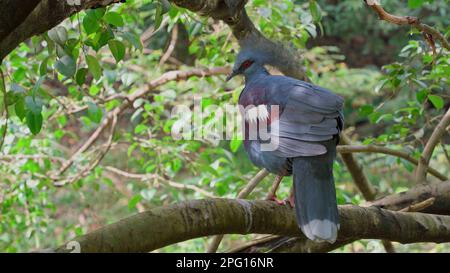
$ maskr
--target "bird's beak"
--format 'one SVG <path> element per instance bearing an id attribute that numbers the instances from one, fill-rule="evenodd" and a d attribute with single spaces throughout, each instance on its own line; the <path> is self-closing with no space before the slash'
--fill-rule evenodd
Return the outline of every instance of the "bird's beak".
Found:
<path id="1" fill-rule="evenodd" d="M 238 73 L 237 72 L 233 70 L 227 77 L 226 80 L 227 82 L 237 75 Z"/>

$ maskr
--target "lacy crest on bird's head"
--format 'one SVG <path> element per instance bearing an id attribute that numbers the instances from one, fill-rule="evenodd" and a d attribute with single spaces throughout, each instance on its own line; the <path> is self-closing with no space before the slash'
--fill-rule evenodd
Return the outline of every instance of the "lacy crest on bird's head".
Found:
<path id="1" fill-rule="evenodd" d="M 269 65 L 276 68 L 281 71 L 288 67 L 299 67 L 303 66 L 298 61 L 303 59 L 301 49 L 295 48 L 293 45 L 284 43 L 279 41 L 272 41 L 258 35 L 250 35 L 239 41 L 241 48 L 236 58 L 235 64 L 239 62 L 244 61 L 244 57 L 252 57 L 258 60 L 261 65 Z"/>

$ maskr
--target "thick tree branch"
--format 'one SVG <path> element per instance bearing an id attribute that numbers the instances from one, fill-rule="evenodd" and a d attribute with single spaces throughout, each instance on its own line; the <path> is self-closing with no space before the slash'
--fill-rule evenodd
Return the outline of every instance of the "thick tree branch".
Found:
<path id="1" fill-rule="evenodd" d="M 415 187 L 405 192 L 397 194 L 390 195 L 375 201 L 366 203 L 369 206 L 375 206 L 386 209 L 397 211 L 422 202 L 433 197 L 434 199 L 433 203 L 429 206 L 420 211 L 426 213 L 446 215 L 450 215 L 450 181 L 433 184 L 428 184 Z"/>
<path id="2" fill-rule="evenodd" d="M 205 236 L 219 234 L 271 234 L 292 236 L 304 238 L 297 225 L 293 209 L 283 206 L 279 206 L 269 201 L 257 201 L 218 199 L 210 199 L 185 202 L 140 213 L 110 225 L 105 226 L 91 233 L 73 239 L 80 244 L 82 252 L 148 252 L 174 243 Z M 384 239 L 402 243 L 433 242 L 438 243 L 450 241 L 450 216 L 434 215 L 419 213 L 394 212 L 373 207 L 367 208 L 348 205 L 339 207 L 341 223 L 341 229 L 339 233 L 339 240 L 376 239 Z M 57 251 L 61 252 L 68 251 L 62 245 Z"/>
<path id="3" fill-rule="evenodd" d="M 86 0 L 80 1 L 81 5 L 70 5 L 69 1 L 49 0 L 0 0 L 0 61 L 22 42 L 31 37 L 49 30 L 70 16 L 80 11 L 94 7 L 105 6 L 115 3 L 121 2 L 121 0 Z"/>
<path id="4" fill-rule="evenodd" d="M 367 207 L 372 206 L 395 211 L 418 211 L 428 213 L 446 215 L 450 215 L 450 181 L 445 181 L 437 184 L 420 186 L 398 194 L 393 194 L 372 202 L 366 202 L 363 206 Z M 244 252 L 249 253 L 272 252 L 304 252 L 307 248 L 313 252 L 327 252 L 335 249 L 352 242 L 354 240 L 338 240 L 334 245 L 326 244 L 315 244 L 303 238 L 280 236 L 267 236 L 263 238 L 254 240 L 241 246 L 231 250 L 228 252 Z"/>

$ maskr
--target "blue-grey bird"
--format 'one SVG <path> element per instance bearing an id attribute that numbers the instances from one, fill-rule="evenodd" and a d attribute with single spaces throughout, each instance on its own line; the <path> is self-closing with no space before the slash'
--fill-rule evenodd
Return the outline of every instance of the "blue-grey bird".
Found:
<path id="1" fill-rule="evenodd" d="M 261 168 L 265 168 L 270 172 L 276 174 L 277 178 L 267 199 L 277 200 L 275 194 L 282 177 L 293 174 L 293 195 L 290 206 L 294 206 L 299 227 L 308 238 L 315 241 L 325 241 L 332 243 L 336 241 L 339 225 L 338 213 L 333 173 L 333 165 L 336 155 L 336 146 L 339 140 L 339 135 L 343 128 L 343 98 L 321 87 L 289 77 L 269 74 L 264 65 L 269 62 L 268 57 L 259 50 L 243 49 L 237 56 L 232 73 L 228 76 L 227 80 L 241 73 L 245 78 L 245 87 L 239 96 L 239 105 L 246 108 L 243 112 L 245 124 L 245 130 L 244 147 L 252 163 Z M 270 140 L 261 136 L 260 132 L 254 137 L 249 133 L 254 127 L 259 128 L 263 122 L 267 123 Z M 279 110 L 278 117 L 273 112 L 274 106 L 278 106 Z M 269 141 L 277 145 L 272 146 L 268 145 Z"/>

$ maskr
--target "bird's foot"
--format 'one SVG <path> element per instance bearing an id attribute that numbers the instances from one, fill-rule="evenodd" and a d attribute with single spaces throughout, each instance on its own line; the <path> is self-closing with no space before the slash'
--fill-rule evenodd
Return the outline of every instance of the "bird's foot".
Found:
<path id="1" fill-rule="evenodd" d="M 292 208 L 294 208 L 295 207 L 294 196 L 292 195 L 287 199 L 286 199 L 282 202 L 285 202 L 283 203 L 288 205 Z"/>
<path id="2" fill-rule="evenodd" d="M 266 199 L 266 200 L 275 202 L 276 204 L 281 205 L 285 205 L 285 201 L 283 200 L 278 199 L 276 196 L 277 195 L 268 195 Z"/>

